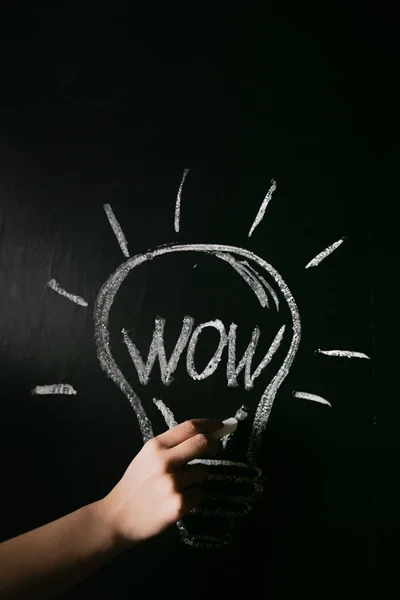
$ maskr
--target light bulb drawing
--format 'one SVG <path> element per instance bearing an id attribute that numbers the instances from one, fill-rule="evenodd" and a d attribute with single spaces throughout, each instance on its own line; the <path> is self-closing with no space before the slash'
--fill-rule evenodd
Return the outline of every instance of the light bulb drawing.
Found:
<path id="1" fill-rule="evenodd" d="M 207 464 L 247 468 L 259 475 L 256 465 L 257 456 L 275 397 L 293 362 L 300 342 L 301 329 L 299 313 L 294 299 L 288 287 L 278 272 L 268 263 L 248 250 L 220 244 L 184 244 L 162 247 L 130 258 L 121 264 L 102 287 L 97 297 L 94 311 L 95 335 L 98 358 L 103 369 L 112 380 L 123 392 L 128 399 L 137 416 L 144 443 L 153 438 L 153 428 L 139 395 L 131 386 L 114 359 L 111 351 L 109 331 L 109 314 L 115 298 L 123 282 L 132 270 L 147 261 L 154 260 L 165 255 L 182 252 L 206 253 L 231 265 L 250 287 L 262 307 L 266 307 L 266 293 L 261 281 L 254 273 L 258 270 L 273 278 L 288 306 L 291 317 L 292 339 L 287 353 L 278 371 L 266 387 L 257 405 L 247 449 L 246 462 L 240 464 L 230 461 L 209 460 Z M 150 348 L 147 369 L 144 363 L 140 364 L 137 350 L 124 332 L 126 344 L 136 365 L 141 383 L 145 383 L 157 354 L 161 357 L 162 373 L 166 383 L 172 374 L 184 347 L 188 345 L 187 355 L 188 371 L 194 380 L 209 376 L 217 367 L 223 350 L 230 340 L 230 349 L 227 368 L 228 378 L 232 386 L 240 368 L 246 368 L 248 388 L 252 386 L 248 358 L 251 352 L 252 346 L 248 347 L 247 353 L 236 368 L 233 347 L 236 331 L 235 324 L 231 324 L 228 335 L 221 321 L 205 323 L 196 328 L 188 344 L 193 324 L 192 320 L 186 317 L 177 343 L 168 364 L 166 363 L 165 352 L 160 349 L 162 338 L 163 323 L 161 319 L 156 320 L 155 334 Z M 212 326 L 219 330 L 220 340 L 216 352 L 201 374 L 196 372 L 193 365 L 193 359 L 197 341 L 202 329 L 207 326 Z M 263 360 L 253 374 L 253 378 L 259 375 L 275 354 L 285 332 L 286 327 L 282 326 L 272 343 Z M 210 545 L 213 540 L 190 536 L 180 523 L 180 528 L 184 541 L 198 546 L 206 543 Z M 236 506 L 222 512 L 214 508 L 210 514 L 220 514 L 236 516 Z M 254 490 L 251 496 L 243 496 L 241 510 L 248 510 L 248 502 L 256 495 Z M 249 482 L 256 484 L 256 492 L 260 491 L 260 481 L 252 476 L 246 475 Z M 243 259 L 254 265 L 251 272 L 239 259 Z M 215 540 L 215 544 L 223 543 L 225 540 Z M 199 514 L 206 514 L 204 510 L 198 509 Z M 237 506 L 239 504 L 238 497 L 234 497 Z"/>
<path id="2" fill-rule="evenodd" d="M 154 427 L 148 414 L 150 405 L 156 407 L 170 429 L 177 422 L 172 410 L 158 397 L 144 403 L 136 386 L 131 385 L 113 355 L 110 339 L 110 312 L 124 280 L 140 266 L 148 263 L 191 253 L 195 258 L 201 255 L 220 263 L 225 263 L 227 269 L 234 272 L 262 312 L 273 308 L 276 314 L 287 314 L 289 322 L 280 325 L 268 348 L 263 346 L 263 356 L 257 367 L 253 363 L 261 332 L 258 326 L 254 328 L 248 345 L 242 356 L 237 356 L 236 342 L 238 325 L 223 323 L 218 317 L 199 324 L 190 316 L 183 317 L 181 330 L 171 353 L 167 356 L 164 343 L 165 318 L 155 317 L 153 335 L 146 362 L 139 351 L 129 331 L 123 328 L 121 332 L 122 342 L 135 368 L 140 386 L 147 386 L 154 363 L 158 360 L 162 384 L 169 385 L 178 366 L 186 352 L 186 372 L 194 382 L 209 378 L 219 367 L 223 354 L 226 359 L 226 383 L 228 388 L 238 386 L 238 378 L 241 373 L 245 390 L 252 390 L 258 377 L 262 380 L 269 365 L 273 367 L 251 411 L 245 406 L 237 407 L 224 417 L 234 417 L 239 421 L 238 432 L 242 421 L 246 423 L 248 434 L 242 460 L 231 460 L 228 455 L 212 459 L 197 459 L 192 463 L 203 463 L 210 467 L 209 482 L 231 484 L 231 493 L 213 492 L 208 495 L 208 504 L 192 510 L 189 516 L 213 519 L 222 517 L 227 527 L 216 535 L 193 531 L 181 520 L 177 524 L 181 539 L 187 545 L 204 548 L 224 547 L 231 542 L 236 520 L 249 514 L 252 504 L 263 492 L 262 474 L 258 462 L 262 440 L 275 399 L 290 370 L 299 348 L 301 337 L 301 322 L 298 307 L 288 286 L 276 268 L 250 250 L 228 244 L 212 243 L 169 244 L 130 257 L 127 240 L 110 205 L 106 204 L 103 208 L 125 259 L 107 279 L 98 293 L 93 310 L 95 343 L 101 368 L 126 397 L 135 412 L 144 444 L 154 436 Z M 217 347 L 205 367 L 198 371 L 195 358 L 198 341 L 206 329 L 213 329 L 218 335 Z M 77 394 L 70 384 L 56 384 L 36 386 L 34 394 Z M 369 358 L 365 353 L 345 350 L 316 350 L 315 354 L 338 358 Z M 270 188 L 261 205 L 248 236 L 260 225 L 277 184 L 273 179 Z M 87 303 L 83 298 L 67 292 L 52 278 L 47 284 L 49 288 L 81 307 L 86 307 Z M 190 170 L 185 168 L 176 199 L 174 225 L 175 232 L 179 233 L 183 184 Z M 293 397 L 331 407 L 332 403 L 316 393 L 293 391 Z M 345 238 L 341 238 L 310 261 L 305 268 L 317 266 L 341 245 Z M 227 452 L 237 431 L 222 438 L 222 453 Z"/>

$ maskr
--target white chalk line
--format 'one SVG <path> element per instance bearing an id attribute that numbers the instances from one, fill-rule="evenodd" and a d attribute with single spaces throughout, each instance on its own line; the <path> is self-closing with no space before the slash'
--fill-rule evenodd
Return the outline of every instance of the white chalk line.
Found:
<path id="1" fill-rule="evenodd" d="M 342 358 L 353 358 L 370 359 L 369 356 L 362 352 L 355 351 L 337 350 L 325 350 L 317 349 L 313 354 L 322 354 L 328 356 Z"/>
<path id="2" fill-rule="evenodd" d="M 225 536 L 219 537 L 203 534 L 189 534 L 187 527 L 184 525 L 183 521 L 178 521 L 176 524 L 181 535 L 181 538 L 184 543 L 195 548 L 220 548 L 228 546 L 232 542 L 233 520 L 231 520 L 229 524 L 229 531 Z"/>
<path id="3" fill-rule="evenodd" d="M 160 411 L 169 429 L 173 428 L 174 427 L 178 424 L 173 413 L 171 409 L 169 409 L 163 401 L 159 399 L 153 398 L 153 402 Z"/>
<path id="4" fill-rule="evenodd" d="M 275 180 L 271 180 L 271 186 L 268 191 L 261 205 L 254 221 L 252 225 L 248 234 L 248 237 L 250 237 L 255 229 L 259 224 L 263 218 L 267 207 L 272 197 L 273 192 L 276 190 L 277 185 Z"/>
<path id="5" fill-rule="evenodd" d="M 235 259 L 231 254 L 222 252 L 215 252 L 215 254 L 218 258 L 227 262 L 239 273 L 249 286 L 254 292 L 263 308 L 269 306 L 268 299 L 267 295 L 263 287 L 258 280 L 257 276 L 254 276 L 246 266 L 244 266 L 242 262 Z"/>
<path id="6" fill-rule="evenodd" d="M 56 292 L 60 295 L 65 297 L 76 304 L 84 307 L 88 307 L 88 303 L 81 297 L 77 295 L 72 294 L 61 288 L 55 279 L 48 280 L 47 286 Z"/>
<path id="7" fill-rule="evenodd" d="M 69 384 L 57 383 L 58 384 L 42 385 L 38 385 L 32 389 L 32 395 L 53 395 L 57 394 L 70 395 L 76 395 L 77 391 L 73 387 L 73 386 Z"/>
<path id="8" fill-rule="evenodd" d="M 313 258 L 305 267 L 305 269 L 318 266 L 321 262 L 336 250 L 343 242 L 347 238 L 343 237 L 334 243 L 329 246 L 322 251 Z"/>
<path id="9" fill-rule="evenodd" d="M 331 403 L 329 401 L 318 395 L 306 392 L 297 391 L 293 391 L 293 395 L 295 398 L 307 400 L 315 402 L 332 407 Z"/>
<path id="10" fill-rule="evenodd" d="M 253 272 L 256 276 L 263 284 L 267 291 L 269 292 L 273 299 L 277 310 L 278 313 L 279 311 L 279 300 L 277 295 L 270 284 L 265 280 L 265 278 L 260 275 L 257 270 L 246 261 L 240 261 L 241 264 L 244 265 Z"/>
<path id="11" fill-rule="evenodd" d="M 183 186 L 187 175 L 189 171 L 189 169 L 184 169 L 180 185 L 178 190 L 175 207 L 174 228 L 177 233 L 179 232 L 180 228 L 180 220 L 181 202 L 181 198 Z"/>
<path id="12" fill-rule="evenodd" d="M 120 225 L 110 205 L 111 204 L 104 204 L 103 206 L 112 229 L 118 242 L 123 253 L 126 258 L 130 258 L 127 241 Z"/>
<path id="13" fill-rule="evenodd" d="M 203 464 L 209 466 L 213 466 L 232 467 L 236 468 L 245 469 L 257 475 L 261 475 L 261 469 L 252 465 L 251 468 L 248 463 L 243 462 L 239 461 L 235 461 L 215 459 L 205 459 L 201 458 L 199 459 L 193 459 L 187 464 Z"/>
<path id="14" fill-rule="evenodd" d="M 232 517 L 236 518 L 245 517 L 250 513 L 251 507 L 248 503 L 243 502 L 240 507 L 233 504 L 232 508 L 206 508 L 196 507 L 190 510 L 189 513 L 190 514 L 213 517 Z"/>

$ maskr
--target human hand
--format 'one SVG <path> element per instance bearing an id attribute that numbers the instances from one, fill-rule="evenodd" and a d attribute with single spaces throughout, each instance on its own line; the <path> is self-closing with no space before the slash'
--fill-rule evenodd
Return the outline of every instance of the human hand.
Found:
<path id="1" fill-rule="evenodd" d="M 97 503 L 103 518 L 111 528 L 117 543 L 128 546 L 156 535 L 181 518 L 203 498 L 203 492 L 199 486 L 204 480 L 207 474 L 206 468 L 201 465 L 187 465 L 188 462 L 204 454 L 215 454 L 218 448 L 218 443 L 210 434 L 221 428 L 222 422 L 208 419 L 194 419 L 182 423 L 147 442 L 130 464 L 120 481 L 107 496 Z"/>

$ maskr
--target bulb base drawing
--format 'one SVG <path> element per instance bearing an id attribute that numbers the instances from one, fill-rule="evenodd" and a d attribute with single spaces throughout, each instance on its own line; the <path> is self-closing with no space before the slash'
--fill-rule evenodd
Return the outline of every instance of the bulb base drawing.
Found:
<path id="1" fill-rule="evenodd" d="M 197 548 L 220 548 L 229 546 L 232 541 L 235 525 L 237 520 L 247 516 L 251 510 L 251 504 L 263 493 L 263 482 L 260 468 L 241 462 L 206 459 L 198 459 L 189 464 L 203 464 L 208 468 L 209 474 L 205 482 L 206 498 L 199 507 L 192 509 L 187 517 L 177 522 L 177 526 L 180 534 L 182 543 Z"/>

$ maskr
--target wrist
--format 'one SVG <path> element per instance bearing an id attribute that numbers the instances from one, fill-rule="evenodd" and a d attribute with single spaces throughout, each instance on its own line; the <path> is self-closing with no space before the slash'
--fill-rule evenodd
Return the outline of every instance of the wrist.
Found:
<path id="1" fill-rule="evenodd" d="M 98 527 L 102 530 L 105 540 L 110 552 L 114 553 L 116 555 L 126 550 L 133 545 L 132 541 L 128 540 L 122 536 L 117 525 L 117 521 L 111 500 L 112 499 L 107 496 L 90 505 L 92 511 Z"/>
<path id="2" fill-rule="evenodd" d="M 104 499 L 102 499 L 92 503 L 86 507 L 88 510 L 97 532 L 100 537 L 102 546 L 106 554 L 116 555 L 125 550 L 115 528 L 113 520 Z"/>

